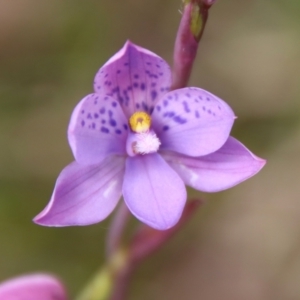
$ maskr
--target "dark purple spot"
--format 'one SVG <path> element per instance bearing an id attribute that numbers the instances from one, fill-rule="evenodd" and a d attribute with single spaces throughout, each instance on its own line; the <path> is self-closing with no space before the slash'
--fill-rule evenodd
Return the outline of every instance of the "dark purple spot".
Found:
<path id="1" fill-rule="evenodd" d="M 200 115 L 198 111 L 196 109 L 195 113 L 195 117 L 198 118 L 200 117 Z"/>
<path id="2" fill-rule="evenodd" d="M 145 111 L 148 111 L 148 105 L 144 102 L 142 102 L 142 106 Z"/>
<path id="3" fill-rule="evenodd" d="M 158 76 L 154 74 L 153 74 L 149 77 L 153 78 L 158 79 Z"/>
<path id="4" fill-rule="evenodd" d="M 139 77 L 138 73 L 137 75 L 136 73 L 134 76 L 135 79 L 138 79 Z"/>
<path id="5" fill-rule="evenodd" d="M 149 113 L 152 114 L 154 107 L 152 105 L 149 109 Z"/>
<path id="6" fill-rule="evenodd" d="M 123 127 L 126 131 L 128 128 L 127 124 L 123 124 Z"/>
<path id="7" fill-rule="evenodd" d="M 210 109 L 207 111 L 209 115 L 210 114 L 212 113 Z"/>
<path id="8" fill-rule="evenodd" d="M 128 66 L 130 64 L 127 62 L 123 64 L 125 65 L 123 66 Z"/>
<path id="9" fill-rule="evenodd" d="M 202 96 L 198 96 L 199 99 L 202 100 Z"/>
<path id="10" fill-rule="evenodd" d="M 168 97 L 169 101 L 170 100 L 173 98 L 170 94 Z"/>
<path id="11" fill-rule="evenodd" d="M 112 106 L 115 107 L 117 106 L 117 102 L 113 101 L 115 102 L 112 102 Z"/>
<path id="12" fill-rule="evenodd" d="M 117 74 L 120 74 L 121 70 L 117 70 Z"/>
<path id="13" fill-rule="evenodd" d="M 169 126 L 165 125 L 164 127 L 163 125 L 163 130 L 166 131 L 169 129 Z"/>
<path id="14" fill-rule="evenodd" d="M 175 116 L 173 119 L 176 123 L 183 124 L 187 122 L 187 120 L 183 118 L 182 118 L 179 116 Z"/>
<path id="15" fill-rule="evenodd" d="M 132 90 L 132 86 L 128 86 L 127 89 L 128 91 Z"/>
<path id="16" fill-rule="evenodd" d="M 208 97 L 205 99 L 208 101 L 210 101 L 210 98 Z"/>
<path id="17" fill-rule="evenodd" d="M 152 63 L 150 62 L 146 62 L 147 65 L 152 65 Z"/>
<path id="18" fill-rule="evenodd" d="M 160 65 L 156 64 L 156 67 L 159 68 L 160 68 Z"/>
<path id="19" fill-rule="evenodd" d="M 140 108 L 140 104 L 139 103 L 135 103 L 137 104 L 135 105 L 138 110 Z"/>
<path id="20" fill-rule="evenodd" d="M 108 75 L 108 73 L 106 73 L 104 77 L 106 78 Z"/>
<path id="21" fill-rule="evenodd" d="M 87 116 L 88 119 L 92 119 L 92 115 L 89 113 Z"/>
<path id="22" fill-rule="evenodd" d="M 100 116 L 96 113 L 94 113 L 94 118 L 98 118 Z"/>
<path id="23" fill-rule="evenodd" d="M 155 87 L 157 83 L 156 82 L 152 82 L 151 85 L 151 87 Z"/>
<path id="24" fill-rule="evenodd" d="M 117 129 L 115 131 L 116 134 L 121 134 L 122 133 L 121 130 Z"/>
<path id="25" fill-rule="evenodd" d="M 105 107 L 103 107 L 99 110 L 100 114 L 104 114 L 106 110 L 105 111 Z"/>
<path id="26" fill-rule="evenodd" d="M 114 127 L 118 124 L 117 123 L 114 119 L 110 119 L 109 122 L 110 125 Z"/>
<path id="27" fill-rule="evenodd" d="M 146 87 L 144 83 L 143 84 L 142 82 L 140 86 L 141 90 L 145 90 Z"/>
<path id="28" fill-rule="evenodd" d="M 168 106 L 168 102 L 169 101 L 165 100 L 163 102 L 164 107 L 167 107 Z"/>
<path id="29" fill-rule="evenodd" d="M 104 100 L 108 100 L 110 98 L 106 96 L 105 95 Z"/>
<path id="30" fill-rule="evenodd" d="M 105 122 L 107 121 L 103 119 L 101 122 L 103 124 L 107 123 Z"/>
<path id="31" fill-rule="evenodd" d="M 203 111 L 206 111 L 206 107 L 204 105 L 202 108 Z"/>
<path id="32" fill-rule="evenodd" d="M 81 112 L 83 115 L 85 111 L 83 110 Z"/>
<path id="33" fill-rule="evenodd" d="M 92 124 L 92 129 L 95 129 L 96 126 L 94 122 Z"/>
<path id="34" fill-rule="evenodd" d="M 119 96 L 118 95 L 118 100 L 120 104 L 122 104 L 124 100 L 123 97 Z"/>
<path id="35" fill-rule="evenodd" d="M 157 92 L 154 90 L 151 91 L 151 96 L 153 102 L 155 100 L 157 96 Z"/>
<path id="36" fill-rule="evenodd" d="M 163 72 L 159 72 L 159 75 L 162 76 L 163 76 Z"/>
<path id="37" fill-rule="evenodd" d="M 101 86 L 97 86 L 97 89 L 101 89 Z"/>
<path id="38" fill-rule="evenodd" d="M 112 93 L 118 93 L 119 91 L 119 87 L 116 87 L 112 89 Z"/>
<path id="39" fill-rule="evenodd" d="M 81 122 L 81 126 L 84 127 L 85 123 L 85 121 L 83 119 Z"/>
<path id="40" fill-rule="evenodd" d="M 112 117 L 113 115 L 113 113 L 110 109 L 108 112 L 109 117 Z"/>
<path id="41" fill-rule="evenodd" d="M 192 96 L 188 93 L 186 93 L 185 96 L 189 98 Z"/>
<path id="42" fill-rule="evenodd" d="M 191 111 L 189 107 L 187 102 L 185 101 L 182 102 L 182 103 L 184 107 L 185 112 L 188 113 Z"/>
<path id="43" fill-rule="evenodd" d="M 109 129 L 105 127 L 102 126 L 100 130 L 101 132 L 105 133 L 109 133 Z"/>
<path id="44" fill-rule="evenodd" d="M 161 108 L 158 104 L 156 107 L 157 112 L 158 111 L 162 110 L 161 109 Z"/>
<path id="45" fill-rule="evenodd" d="M 221 108 L 222 107 L 218 106 L 218 109 L 221 110 Z"/>
<path id="46" fill-rule="evenodd" d="M 134 88 L 136 88 L 140 85 L 136 82 L 134 82 L 133 85 Z"/>
<path id="47" fill-rule="evenodd" d="M 171 111 L 165 113 L 164 112 L 163 117 L 170 117 L 171 118 L 175 116 L 175 113 Z"/>

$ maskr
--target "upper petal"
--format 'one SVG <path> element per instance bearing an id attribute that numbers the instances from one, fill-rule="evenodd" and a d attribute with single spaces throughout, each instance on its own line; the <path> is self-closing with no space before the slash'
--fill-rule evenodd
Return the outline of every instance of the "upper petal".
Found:
<path id="1" fill-rule="evenodd" d="M 230 107 L 223 101 L 209 92 L 199 88 L 182 88 L 184 89 L 175 90 L 166 94 L 156 105 L 152 115 L 152 119 L 153 129 L 159 137 L 162 143 L 161 150 L 170 150 L 192 156 L 199 156 L 208 154 L 213 152 L 220 148 L 227 140 L 234 121 L 234 114 Z"/>
<path id="2" fill-rule="evenodd" d="M 111 97 L 100 93 L 98 94 L 91 94 L 82 99 L 75 108 L 72 114 L 68 130 L 68 137 L 71 148 L 76 161 L 82 164 L 96 164 L 101 162 L 106 157 L 111 154 L 126 154 L 126 141 L 128 130 L 127 120 L 118 102 Z"/>
<path id="3" fill-rule="evenodd" d="M 232 137 L 229 137 L 225 144 L 217 151 L 209 155 L 198 157 L 190 157 L 176 153 L 168 152 L 163 154 L 163 156 L 167 161 L 181 177 L 186 184 L 198 190 L 209 192 L 215 192 L 227 189 L 238 184 L 243 181 L 255 175 L 265 165 L 266 161 L 257 157 L 252 153 L 241 143 Z"/>
<path id="4" fill-rule="evenodd" d="M 96 75 L 94 83 L 94 88 L 96 92 L 102 91 L 111 95 L 121 103 L 125 113 L 129 118 L 135 111 L 143 111 L 151 113 L 155 104 L 160 97 L 168 91 L 171 83 L 171 73 L 168 64 L 161 58 L 148 50 L 135 45 L 128 41 L 119 52 L 118 52 L 100 69 Z"/>
<path id="5" fill-rule="evenodd" d="M 107 158 L 99 165 L 95 165 L 83 166 L 75 162 L 72 163 L 63 170 L 58 177 L 52 197 L 48 205 L 34 220 L 37 224 L 48 226 L 60 226 L 87 225 L 99 222 L 106 218 L 112 212 L 121 196 L 122 183 L 124 175 L 125 158 L 112 156 Z"/>
<path id="6" fill-rule="evenodd" d="M 142 156 L 140 155 L 127 158 L 125 174 L 123 186 L 123 194 L 125 202 L 130 210 L 139 220 L 156 229 L 163 230 L 167 229 L 175 225 L 180 218 L 186 201 L 186 190 L 183 182 L 177 174 L 164 160 L 159 154 L 155 153 Z"/>
<path id="7" fill-rule="evenodd" d="M 52 276 L 44 274 L 32 274 L 13 278 L 1 283 L 0 286 L 0 300 L 66 300 L 67 296 L 63 286 L 57 279 Z"/>

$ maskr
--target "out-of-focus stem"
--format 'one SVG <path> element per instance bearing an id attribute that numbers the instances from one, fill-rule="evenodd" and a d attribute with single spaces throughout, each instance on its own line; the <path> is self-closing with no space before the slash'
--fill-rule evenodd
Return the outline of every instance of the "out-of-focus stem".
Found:
<path id="1" fill-rule="evenodd" d="M 123 232 L 130 215 L 130 213 L 124 201 L 122 201 L 115 214 L 113 217 L 108 233 L 106 244 L 106 254 L 108 258 L 120 248 L 121 241 Z"/>
<path id="2" fill-rule="evenodd" d="M 208 16 L 208 10 L 215 1 L 216 0 L 184 0 L 184 7 L 180 24 L 178 30 L 175 42 L 174 52 L 173 61 L 174 59 L 172 78 L 172 90 L 185 87 L 187 85 L 192 69 L 194 61 L 196 57 L 199 41 L 200 41 L 204 31 Z"/>
<path id="3" fill-rule="evenodd" d="M 186 222 L 190 219 L 192 215 L 203 202 L 198 200 L 192 200 L 187 203 L 180 220 L 174 227 L 164 231 L 159 231 L 149 227 L 147 225 L 141 224 L 126 247 L 123 246 L 119 243 L 115 244 L 114 247 L 118 244 L 118 248 L 111 252 L 104 265 L 94 276 L 76 300 L 123 300 L 127 299 L 128 292 L 132 275 L 139 264 L 156 251 L 166 244 L 169 239 L 183 227 Z M 125 212 L 124 215 L 119 212 L 121 216 L 125 217 Z M 128 218 L 122 218 L 123 221 Z"/>
<path id="4" fill-rule="evenodd" d="M 128 269 L 130 260 L 128 256 L 128 251 L 124 248 L 120 248 L 113 253 L 103 266 L 95 275 L 89 282 L 88 284 L 76 299 L 77 300 L 122 300 L 126 299 L 125 293 L 127 290 L 126 284 L 130 277 L 125 275 Z"/>

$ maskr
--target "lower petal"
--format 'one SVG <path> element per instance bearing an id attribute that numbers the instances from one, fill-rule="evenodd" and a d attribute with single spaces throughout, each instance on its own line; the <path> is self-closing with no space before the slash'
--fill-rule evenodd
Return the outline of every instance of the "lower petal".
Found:
<path id="1" fill-rule="evenodd" d="M 206 192 L 216 192 L 227 189 L 238 184 L 243 181 L 253 176 L 260 171 L 265 164 L 266 161 L 257 157 L 253 154 L 241 143 L 232 137 L 229 137 L 226 143 L 217 151 L 209 155 L 198 157 L 190 157 L 171 152 L 164 153 L 163 156 L 166 160 L 181 177 L 186 184 L 198 190 Z"/>
<path id="2" fill-rule="evenodd" d="M 178 175 L 164 160 L 159 154 L 155 153 L 142 156 L 142 155 L 127 158 L 123 188 L 124 199 L 129 209 L 139 220 L 156 229 L 165 230 L 175 225 L 180 218 L 186 201 L 186 191 L 185 186 L 182 180 Z"/>
<path id="3" fill-rule="evenodd" d="M 121 157 L 111 156 L 106 159 L 99 165 L 95 165 L 83 166 L 75 162 L 67 166 L 60 174 L 57 180 L 55 188 L 50 201 L 46 208 L 34 219 L 34 223 L 47 226 L 60 226 L 87 225 L 99 222 L 106 218 L 112 212 L 121 196 L 122 183 L 124 175 L 125 158 Z"/>

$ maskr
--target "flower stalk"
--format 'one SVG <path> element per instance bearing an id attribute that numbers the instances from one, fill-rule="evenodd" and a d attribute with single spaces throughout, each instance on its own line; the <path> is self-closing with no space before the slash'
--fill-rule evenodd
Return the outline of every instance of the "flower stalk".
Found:
<path id="1" fill-rule="evenodd" d="M 113 217 L 108 233 L 106 244 L 106 253 L 108 259 L 110 257 L 120 248 L 121 244 L 122 235 L 124 231 L 127 222 L 130 216 L 130 213 L 125 203 L 123 201 L 118 208 L 118 209 Z"/>
<path id="2" fill-rule="evenodd" d="M 209 9 L 216 0 L 184 0 L 183 3 L 184 6 L 181 20 L 176 37 L 173 57 L 174 63 L 173 61 L 172 90 L 186 87 L 192 70 L 192 68 L 197 52 L 199 43 L 203 34 L 208 17 L 208 13 Z"/>

